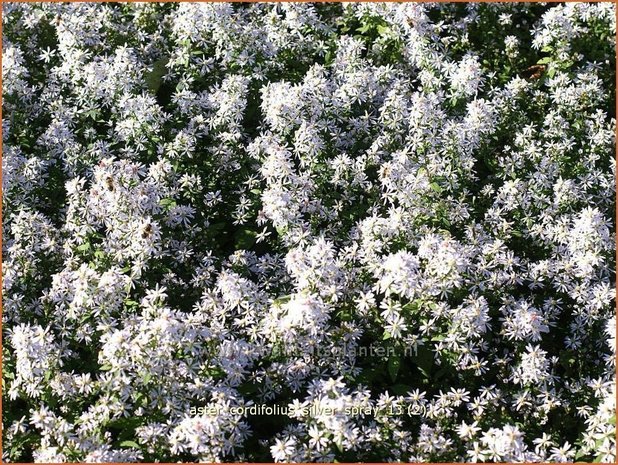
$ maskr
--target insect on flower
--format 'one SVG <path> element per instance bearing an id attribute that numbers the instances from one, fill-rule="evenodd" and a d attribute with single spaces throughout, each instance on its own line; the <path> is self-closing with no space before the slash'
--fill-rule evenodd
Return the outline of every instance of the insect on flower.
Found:
<path id="1" fill-rule="evenodd" d="M 146 239 L 147 238 L 151 236 L 153 231 L 152 225 L 149 222 L 144 228 L 142 231 L 142 238 Z"/>
<path id="2" fill-rule="evenodd" d="M 546 65 L 542 64 L 536 64 L 529 67 L 522 72 L 522 76 L 527 79 L 536 80 L 540 78 L 546 70 Z"/>

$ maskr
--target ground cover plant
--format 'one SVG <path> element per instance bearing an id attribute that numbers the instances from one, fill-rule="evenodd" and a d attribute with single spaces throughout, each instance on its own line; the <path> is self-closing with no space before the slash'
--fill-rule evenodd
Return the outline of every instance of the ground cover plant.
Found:
<path id="1" fill-rule="evenodd" d="M 442 461 L 615 461 L 615 8 L 613 3 L 523 4 L 441 4 L 3 3 L 2 84 L 3 462 L 248 461 Z"/>

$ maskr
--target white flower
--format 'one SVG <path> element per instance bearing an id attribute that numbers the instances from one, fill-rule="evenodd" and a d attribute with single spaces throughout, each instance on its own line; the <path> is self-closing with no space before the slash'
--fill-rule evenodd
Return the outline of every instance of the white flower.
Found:
<path id="1" fill-rule="evenodd" d="M 483 81 L 481 68 L 478 57 L 472 54 L 467 54 L 463 59 L 449 70 L 448 74 L 454 94 L 462 94 L 465 96 L 472 96 L 476 94 L 480 87 Z"/>
<path id="2" fill-rule="evenodd" d="M 274 445 L 270 446 L 270 451 L 273 458 L 276 462 L 283 462 L 288 461 L 290 456 L 294 453 L 296 444 L 293 439 L 288 439 L 284 441 L 276 438 Z"/>

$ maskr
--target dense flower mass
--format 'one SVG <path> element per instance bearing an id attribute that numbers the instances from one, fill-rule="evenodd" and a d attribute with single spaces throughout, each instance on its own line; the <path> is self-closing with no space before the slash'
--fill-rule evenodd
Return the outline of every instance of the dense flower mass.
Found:
<path id="1" fill-rule="evenodd" d="M 324 462 L 550 462 L 615 460 L 615 7 L 613 3 L 315 3 L 3 3 L 2 86 L 3 462 L 185 462 L 189 461 Z"/>

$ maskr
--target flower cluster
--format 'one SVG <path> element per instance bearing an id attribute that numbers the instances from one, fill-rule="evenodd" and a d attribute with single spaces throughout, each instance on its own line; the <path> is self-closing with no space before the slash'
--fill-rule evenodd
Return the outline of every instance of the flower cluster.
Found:
<path id="1" fill-rule="evenodd" d="M 616 461 L 615 396 L 615 4 L 608 3 L 3 3 L 2 203 L 3 461 L 10 462 L 365 462 L 517 462 Z M 264 415 L 264 404 L 286 414 Z"/>

